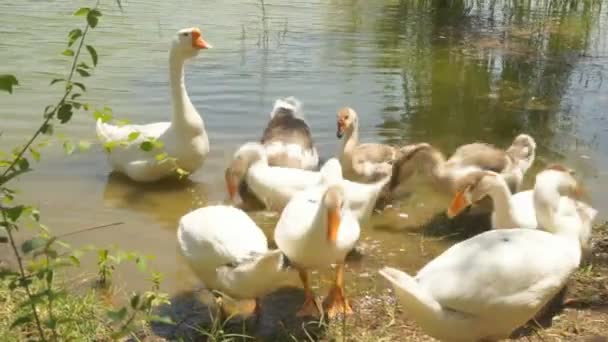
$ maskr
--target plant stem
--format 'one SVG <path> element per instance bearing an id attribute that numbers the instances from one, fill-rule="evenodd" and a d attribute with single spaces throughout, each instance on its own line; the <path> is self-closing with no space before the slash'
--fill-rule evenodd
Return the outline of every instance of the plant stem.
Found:
<path id="1" fill-rule="evenodd" d="M 87 24 L 81 37 L 78 48 L 74 55 L 69 75 L 66 81 L 66 90 L 63 96 L 53 109 L 47 116 L 43 122 L 29 140 L 23 147 L 11 163 L 5 170 L 0 178 L 4 178 L 9 172 L 13 171 L 17 163 L 28 149 L 42 132 L 50 121 L 53 119 L 58 110 L 64 103 L 66 99 L 70 94 L 72 90 L 71 80 L 72 80 L 79 56 L 87 33 L 90 26 Z"/>
<path id="2" fill-rule="evenodd" d="M 6 231 L 9 238 L 10 243 L 14 253 L 17 260 L 19 270 L 21 277 L 20 281 L 20 285 L 24 288 L 28 297 L 35 321 L 37 328 L 39 334 L 42 341 L 47 341 L 37 312 L 35 303 L 32 300 L 32 294 L 26 279 L 25 271 L 23 265 L 23 261 L 17 247 L 12 233 L 12 229 L 10 228 L 8 219 L 5 212 L 2 211 L 3 222 L 7 223 Z"/>
<path id="3" fill-rule="evenodd" d="M 49 318 L 49 322 L 51 322 L 51 330 L 53 337 L 53 341 L 59 341 L 59 339 L 56 328 L 57 323 L 54 317 L 53 308 L 53 303 L 52 282 L 54 278 L 49 279 L 47 276 L 46 280 L 47 286 L 48 312 Z M 46 255 L 47 269 L 50 265 L 50 259 L 48 253 Z M 48 269 L 48 272 L 53 272 L 53 269 Z"/>

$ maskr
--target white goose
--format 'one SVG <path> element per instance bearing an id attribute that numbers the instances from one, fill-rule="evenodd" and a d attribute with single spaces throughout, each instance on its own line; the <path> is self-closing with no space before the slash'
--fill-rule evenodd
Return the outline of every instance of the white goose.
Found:
<path id="1" fill-rule="evenodd" d="M 280 250 L 268 250 L 267 239 L 261 229 L 242 211 L 233 207 L 217 205 L 201 208 L 187 214 L 180 219 L 177 235 L 180 250 L 194 272 L 205 284 L 207 288 L 218 291 L 236 299 L 256 299 L 256 309 L 259 313 L 259 298 L 283 286 L 297 285 L 297 273 L 294 269 L 286 267 L 286 260 Z"/>
<path id="2" fill-rule="evenodd" d="M 489 196 L 493 203 L 493 210 L 491 215 L 492 229 L 498 229 L 519 228 L 534 229 L 538 228 L 533 200 L 533 190 L 522 191 L 514 194 L 512 194 L 505 180 L 500 174 L 490 171 L 478 171 L 468 175 L 460 181 L 461 189 L 456 192 L 447 211 L 448 217 L 452 218 L 458 215 L 468 207 Z M 569 197 L 563 196 L 561 200 L 575 203 Z"/>
<path id="3" fill-rule="evenodd" d="M 239 148 L 225 173 L 225 178 L 230 199 L 235 198 L 239 184 L 244 181 L 258 199 L 262 201 L 266 207 L 280 212 L 292 197 L 298 192 L 309 188 L 325 185 L 323 175 L 329 173 L 331 169 L 338 169 L 341 175 L 340 163 L 334 158 L 327 161 L 320 171 L 313 171 L 282 167 L 269 166 L 265 150 L 259 143 L 247 143 Z M 345 194 L 348 199 L 349 207 L 355 214 L 359 220 L 363 222 L 371 216 L 375 204 L 385 184 L 390 180 L 389 176 L 373 184 L 365 184 L 342 180 Z"/>
<path id="4" fill-rule="evenodd" d="M 337 264 L 335 282 L 326 300 L 327 314 L 331 318 L 341 313 L 350 314 L 352 310 L 344 293 L 344 261 L 347 253 L 353 249 L 359 238 L 360 227 L 356 217 L 349 209 L 347 197 L 341 181 L 341 171 L 337 162 L 338 168 L 332 168 L 328 186 L 303 191 L 296 194 L 285 207 L 275 228 L 274 239 L 278 246 L 287 256 L 293 265 L 299 269 L 301 280 L 305 290 L 305 301 L 298 314 L 302 316 L 318 314 L 312 290 L 308 281 L 308 269 L 326 268 L 333 264 Z"/>
<path id="5" fill-rule="evenodd" d="M 511 194 L 507 184 L 503 177 L 493 171 L 480 171 L 471 174 L 464 178 L 461 184 L 461 188 L 454 197 L 447 212 L 449 217 L 453 217 L 459 214 L 467 207 L 488 196 L 493 200 L 492 229 L 518 228 L 537 229 L 538 225 L 534 205 L 534 190 L 529 190 Z M 584 202 L 575 200 L 566 196 L 560 196 L 559 205 L 555 210 L 561 215 L 582 211 L 595 217 L 595 210 Z M 558 166 L 553 166 L 549 168 L 561 168 Z M 570 170 L 563 170 L 569 172 L 574 172 Z"/>
<path id="6" fill-rule="evenodd" d="M 176 160 L 177 166 L 191 173 L 201 167 L 209 151 L 209 143 L 203 120 L 189 99 L 184 82 L 184 62 L 196 56 L 201 49 L 206 49 L 211 47 L 202 37 L 199 28 L 180 29 L 173 41 L 170 51 L 169 61 L 170 67 L 170 80 L 173 108 L 173 117 L 171 122 L 160 122 L 143 125 L 132 125 L 116 126 L 97 120 L 97 135 L 102 143 L 119 142 L 123 144 L 116 147 L 109 152 L 108 157 L 109 162 L 115 171 L 126 174 L 131 179 L 138 182 L 151 182 L 172 175 L 176 166 L 168 161 L 160 163 L 155 159 L 156 155 L 163 151 Z M 151 138 L 158 139 L 164 143 L 164 147 L 158 150 L 147 152 L 140 149 L 140 143 Z M 129 136 L 134 133 L 140 135 L 135 139 L 129 142 Z"/>
<path id="7" fill-rule="evenodd" d="M 392 285 L 401 304 L 426 333 L 436 338 L 447 341 L 493 341 L 506 338 L 517 328 L 534 316 L 565 284 L 569 277 L 577 268 L 581 259 L 580 234 L 589 229 L 593 218 L 584 213 L 577 220 L 571 215 L 557 211 L 561 196 L 575 196 L 578 192 L 578 184 L 569 173 L 554 169 L 549 169 L 538 174 L 534 191 L 534 203 L 539 224 L 549 230 L 521 229 L 505 229 L 488 231 L 453 246 L 422 268 L 414 278 L 394 268 L 385 267 L 380 272 Z"/>
<path id="8" fill-rule="evenodd" d="M 318 153 L 311 136 L 310 128 L 304 117 L 300 101 L 293 97 L 276 100 L 270 115 L 271 118 L 264 131 L 261 141 L 265 148 L 270 166 L 279 166 L 309 170 L 313 170 L 318 167 L 319 159 Z"/>

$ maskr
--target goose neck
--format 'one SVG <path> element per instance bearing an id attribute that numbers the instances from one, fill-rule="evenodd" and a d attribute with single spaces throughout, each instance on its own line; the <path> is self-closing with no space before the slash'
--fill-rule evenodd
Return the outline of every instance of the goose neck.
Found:
<path id="1" fill-rule="evenodd" d="M 504 181 L 493 180 L 493 182 L 489 190 L 488 194 L 493 202 L 494 212 L 499 222 L 504 222 L 510 227 L 494 227 L 497 228 L 514 228 L 513 225 L 515 223 L 513 217 L 514 216 L 513 209 L 514 211 L 513 205 L 511 201 L 511 193 L 507 185 Z"/>
<path id="2" fill-rule="evenodd" d="M 187 92 L 184 80 L 184 70 L 185 58 L 174 50 L 172 50 L 169 57 L 170 65 L 170 82 L 173 110 L 172 124 L 178 127 L 189 127 L 200 128 L 203 124 L 202 120 L 191 102 Z"/>
<path id="3" fill-rule="evenodd" d="M 343 152 L 350 152 L 355 149 L 358 143 L 359 139 L 359 133 L 358 126 L 359 125 L 355 124 L 351 128 L 347 130 L 344 138 L 343 147 Z"/>
<path id="4" fill-rule="evenodd" d="M 559 209 L 560 200 L 562 196 L 556 188 L 547 188 L 540 186 L 535 186 L 533 197 L 534 199 L 534 204 L 537 221 L 539 226 L 545 230 L 556 235 L 570 238 L 578 244 L 579 232 L 580 227 L 573 226 L 567 222 L 563 222 L 563 218 L 560 216 Z"/>

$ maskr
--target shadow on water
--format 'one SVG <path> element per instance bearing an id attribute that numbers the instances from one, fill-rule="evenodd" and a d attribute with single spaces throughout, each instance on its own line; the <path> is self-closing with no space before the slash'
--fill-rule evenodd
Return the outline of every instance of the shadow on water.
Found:
<path id="1" fill-rule="evenodd" d="M 436 215 L 421 228 L 420 233 L 426 236 L 437 237 L 442 237 L 448 240 L 457 242 L 470 238 L 483 232 L 491 229 L 491 224 L 490 215 L 484 214 L 474 214 L 464 213 L 451 219 L 447 216 L 445 212 L 443 212 Z"/>
<path id="2" fill-rule="evenodd" d="M 161 306 L 158 310 L 158 314 L 168 317 L 176 324 L 154 323 L 151 330 L 158 336 L 170 340 L 198 341 L 203 340 L 221 340 L 232 337 L 238 340 L 244 336 L 253 337 L 257 340 L 270 341 L 317 340 L 324 333 L 325 325 L 315 320 L 298 318 L 296 314 L 304 299 L 303 289 L 283 288 L 265 297 L 261 303 L 261 313 L 258 319 L 254 316 L 248 314 L 231 316 L 224 324 L 218 318 L 218 307 L 213 304 L 206 306 L 205 302 L 212 303 L 212 295 L 206 290 L 183 292 L 171 298 L 171 304 Z M 236 308 L 233 304 L 231 308 Z"/>

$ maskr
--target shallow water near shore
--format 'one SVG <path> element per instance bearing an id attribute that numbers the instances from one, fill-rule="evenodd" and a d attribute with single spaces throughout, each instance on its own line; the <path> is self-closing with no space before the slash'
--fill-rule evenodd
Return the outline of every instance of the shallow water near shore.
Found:
<path id="1" fill-rule="evenodd" d="M 65 239 L 72 245 L 114 246 L 156 256 L 149 266 L 164 274 L 162 289 L 176 296 L 199 285 L 179 255 L 175 239 L 177 220 L 190 210 L 226 200 L 222 173 L 235 149 L 244 142 L 259 139 L 275 98 L 294 95 L 301 100 L 323 160 L 335 155 L 341 142 L 335 138 L 336 109 L 348 104 L 359 112 L 361 140 L 390 143 L 431 142 L 450 154 L 460 144 L 481 140 L 505 148 L 520 131 L 534 135 L 538 144 L 537 161 L 526 178 L 525 187 L 530 187 L 535 173 L 549 162 L 561 162 L 577 170 L 602 221 L 608 208 L 608 84 L 608 9 L 603 1 L 585 1 L 569 7 L 536 0 L 520 6 L 500 1 L 481 6 L 473 1 L 290 1 L 264 1 L 264 12 L 257 1 L 126 1 L 123 13 L 108 1 L 101 26 L 90 37 L 100 54 L 100 64 L 90 83 L 87 101 L 96 107 L 111 106 L 116 117 L 138 122 L 164 121 L 171 116 L 167 71 L 168 43 L 177 29 L 197 25 L 215 49 L 205 51 L 187 66 L 186 81 L 191 100 L 204 118 L 212 150 L 203 168 L 184 184 L 135 185 L 119 175 L 110 175 L 101 147 L 65 158 L 54 148 L 19 185 L 24 197 L 40 206 L 44 222 L 58 234 L 107 223 L 124 222 L 119 226 L 79 234 Z M 58 54 L 63 48 L 66 19 L 77 4 L 69 2 L 39 1 L 0 4 L 0 56 L 6 72 L 14 72 L 22 84 L 12 96 L 3 98 L 1 142 L 7 146 L 22 143 L 39 122 L 42 110 L 58 93 L 46 84 L 69 66 Z M 394 207 L 374 216 L 371 223 L 363 229 L 360 244 L 362 258 L 349 264 L 347 285 L 356 304 L 358 290 L 386 287 L 376 274 L 378 267 L 389 264 L 413 273 L 450 244 L 476 232 L 474 218 L 451 222 L 443 215 L 448 201 L 427 186 L 422 176 L 405 185 L 405 195 Z M 94 123 L 90 113 L 82 113 L 61 132 L 73 138 L 95 140 Z M 117 280 L 124 291 L 143 287 L 147 280 L 139 273 L 129 269 L 117 272 Z M 267 212 L 250 213 L 270 236 L 278 215 Z M 321 280 L 315 280 L 323 295 L 332 275 L 325 271 Z"/>

